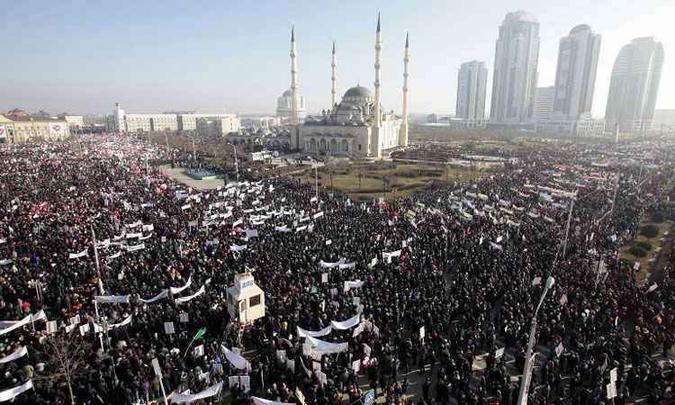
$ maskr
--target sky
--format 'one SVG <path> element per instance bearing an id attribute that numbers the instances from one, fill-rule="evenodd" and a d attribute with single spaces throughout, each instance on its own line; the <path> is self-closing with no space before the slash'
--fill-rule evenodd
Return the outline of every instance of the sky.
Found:
<path id="1" fill-rule="evenodd" d="M 621 47 L 637 37 L 653 36 L 664 44 L 665 59 L 656 109 L 675 109 L 675 63 L 670 56 L 675 52 L 675 0 L 537 0 L 341 1 L 134 0 L 99 1 L 95 0 L 2 0 L 3 16 L 0 31 L 3 42 L 0 52 L 0 112 L 17 107 L 31 111 L 68 112 L 74 114 L 110 113 L 116 101 L 128 112 L 139 113 L 189 109 L 203 112 L 274 113 L 277 98 L 290 84 L 289 37 L 294 24 L 297 38 L 300 90 L 311 113 L 330 107 L 330 53 L 333 39 L 337 48 L 337 86 L 339 95 L 357 83 L 372 88 L 374 73 L 374 43 L 377 12 L 381 12 L 384 44 L 382 52 L 382 88 L 384 109 L 401 111 L 404 37 L 410 32 L 409 110 L 414 113 L 454 114 L 458 67 L 464 62 L 475 59 L 485 61 L 488 68 L 488 107 L 498 28 L 507 12 L 522 9 L 534 15 L 540 23 L 539 87 L 554 84 L 558 43 L 576 24 L 589 24 L 602 38 L 593 109 L 596 117 L 604 114 L 612 66 Z"/>

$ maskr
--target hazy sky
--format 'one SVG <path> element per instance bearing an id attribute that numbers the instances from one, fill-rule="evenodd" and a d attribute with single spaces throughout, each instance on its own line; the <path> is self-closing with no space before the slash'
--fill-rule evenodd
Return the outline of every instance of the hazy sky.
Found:
<path id="1" fill-rule="evenodd" d="M 603 36 L 594 99 L 594 114 L 603 116 L 613 62 L 621 46 L 638 36 L 654 36 L 664 44 L 665 58 L 657 107 L 675 109 L 675 65 L 671 56 L 675 53 L 675 0 L 537 0 L 351 1 L 284 1 L 118 0 L 114 1 L 78 0 L 24 0 L 4 3 L 0 37 L 5 38 L 0 52 L 0 112 L 17 106 L 34 112 L 42 108 L 51 112 L 110 113 L 116 100 L 129 112 L 155 112 L 180 109 L 261 113 L 274 111 L 276 99 L 289 83 L 289 31 L 294 23 L 298 40 L 300 88 L 310 112 L 319 111 L 330 104 L 330 50 L 333 39 L 337 42 L 338 94 L 358 83 L 373 88 L 374 34 L 377 12 L 381 10 L 384 41 L 382 81 L 384 108 L 400 111 L 401 99 L 403 42 L 406 30 L 411 33 L 410 108 L 412 112 L 454 113 L 458 66 L 471 59 L 484 60 L 488 67 L 488 106 L 498 28 L 507 12 L 523 8 L 535 16 L 540 24 L 539 87 L 554 84 L 558 42 L 575 24 L 586 23 Z"/>

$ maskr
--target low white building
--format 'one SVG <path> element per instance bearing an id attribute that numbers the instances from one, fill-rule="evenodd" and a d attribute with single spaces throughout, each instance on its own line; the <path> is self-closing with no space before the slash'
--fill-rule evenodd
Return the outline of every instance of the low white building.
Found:
<path id="1" fill-rule="evenodd" d="M 109 122 L 109 129 L 115 132 L 129 132 L 174 131 L 197 131 L 198 127 L 198 121 L 201 119 L 207 119 L 213 121 L 218 121 L 212 125 L 218 128 L 218 132 L 222 134 L 239 131 L 241 125 L 238 117 L 233 114 L 223 114 L 219 113 L 213 114 L 187 112 L 148 114 L 130 114 L 121 109 L 119 103 L 116 103 L 114 112 Z"/>
<path id="2" fill-rule="evenodd" d="M 241 128 L 239 118 L 233 116 L 222 118 L 212 118 L 210 117 L 198 118 L 196 122 L 197 128 L 197 133 L 201 136 L 224 136 L 230 133 L 235 133 L 239 132 Z"/>
<path id="3" fill-rule="evenodd" d="M 600 137 L 604 136 L 605 128 L 605 121 L 602 119 L 596 119 L 589 117 L 583 117 L 577 120 L 559 119 L 539 120 L 536 124 L 536 131 L 541 133 L 566 136 L 583 137 L 587 138 L 594 137 Z"/>
<path id="4" fill-rule="evenodd" d="M 66 121 L 69 128 L 71 132 L 77 131 L 85 126 L 84 122 L 84 118 L 83 116 L 75 115 L 65 115 L 60 117 L 58 117 Z"/>
<path id="5" fill-rule="evenodd" d="M 241 126 L 239 118 L 235 114 L 213 113 L 178 113 L 178 129 L 182 131 L 194 131 L 198 130 L 198 121 L 201 119 L 206 119 L 214 121 L 217 120 L 225 120 L 225 128 L 230 132 L 237 132 Z"/>
<path id="6" fill-rule="evenodd" d="M 227 304 L 229 315 L 234 319 L 238 319 L 241 323 L 249 324 L 260 318 L 265 317 L 265 295 L 261 288 L 256 284 L 253 275 L 248 272 L 235 275 L 234 286 L 227 288 Z"/>
<path id="7" fill-rule="evenodd" d="M 32 117 L 16 117 L 10 118 L 0 115 L 0 143 L 18 143 L 42 141 L 58 141 L 66 139 L 70 136 L 70 131 L 67 122 L 61 119 Z"/>
<path id="8" fill-rule="evenodd" d="M 262 128 L 266 129 L 276 127 L 281 125 L 282 119 L 278 117 L 268 116 L 261 117 L 241 117 L 241 126 L 245 128 L 257 129 Z"/>
<path id="9" fill-rule="evenodd" d="M 178 131 L 178 122 L 176 114 L 124 114 L 124 124 L 125 132 L 135 132 L 168 131 Z"/>

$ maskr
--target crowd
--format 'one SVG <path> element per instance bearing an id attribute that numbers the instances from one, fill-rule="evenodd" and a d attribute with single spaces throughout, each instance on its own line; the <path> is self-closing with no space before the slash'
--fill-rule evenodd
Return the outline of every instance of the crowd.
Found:
<path id="1" fill-rule="evenodd" d="M 163 392 L 151 362 L 157 358 L 165 393 L 174 400 L 201 392 L 214 393 L 194 403 L 214 403 L 228 394 L 234 404 L 277 402 L 316 404 L 363 403 L 363 381 L 388 403 L 408 402 L 414 378 L 421 386 L 415 404 L 516 404 L 519 380 L 510 377 L 521 373 L 532 315 L 549 275 L 556 279 L 539 312 L 537 358 L 530 394 L 530 404 L 605 404 L 611 387 L 616 390 L 615 404 L 640 395 L 655 403 L 673 399 L 673 365 L 667 357 L 674 344 L 675 283 L 669 266 L 659 284 L 639 284 L 632 266 L 620 265 L 616 251 L 632 238 L 645 211 L 656 204 L 674 173 L 655 145 L 654 169 L 644 173 L 636 166 L 593 166 L 588 151 L 572 148 L 525 153 L 476 184 L 438 184 L 412 196 L 391 201 L 355 202 L 340 193 L 329 195 L 295 181 L 281 178 L 239 183 L 211 191 L 195 191 L 165 176 L 156 163 L 181 160 L 178 153 L 127 136 L 88 136 L 79 144 L 10 145 L 0 148 L 5 165 L 0 174 L 0 320 L 0 391 L 32 386 L 9 394 L 16 404 L 142 404 L 162 400 Z M 228 314 L 226 291 L 237 273 L 250 272 L 265 293 L 266 317 L 246 326 Z M 232 348 L 247 358 L 245 368 L 232 359 Z M 331 329 L 332 321 L 355 320 L 355 325 Z M 27 354 L 4 361 L 23 347 Z M 319 349 L 339 347 L 329 355 Z"/>

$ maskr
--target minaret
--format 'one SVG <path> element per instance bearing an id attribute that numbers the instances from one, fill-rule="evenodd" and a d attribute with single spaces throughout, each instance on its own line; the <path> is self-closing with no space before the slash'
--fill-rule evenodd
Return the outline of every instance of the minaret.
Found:
<path id="1" fill-rule="evenodd" d="M 291 64 L 291 95 L 292 99 L 291 104 L 291 114 L 290 121 L 291 125 L 296 126 L 299 124 L 298 113 L 298 94 L 297 59 L 297 50 L 294 35 L 294 27 L 292 27 L 291 38 L 290 50 Z"/>
<path id="2" fill-rule="evenodd" d="M 382 43 L 381 27 L 380 20 L 380 15 L 378 11 L 378 17 L 376 34 L 375 55 L 375 78 L 374 87 L 375 89 L 374 102 L 375 125 L 378 129 L 381 125 L 380 97 L 380 82 L 381 78 L 380 67 L 380 62 Z"/>
<path id="3" fill-rule="evenodd" d="M 331 89 L 331 111 L 336 102 L 336 56 L 335 41 L 333 41 L 332 52 L 332 57 L 331 68 L 332 72 L 331 77 L 332 84 Z"/>
<path id="4" fill-rule="evenodd" d="M 403 62 L 404 60 L 403 87 L 402 118 L 402 122 L 399 134 L 399 146 L 408 146 L 408 73 L 409 51 L 409 37 L 407 32 L 406 34 L 405 49 Z"/>

